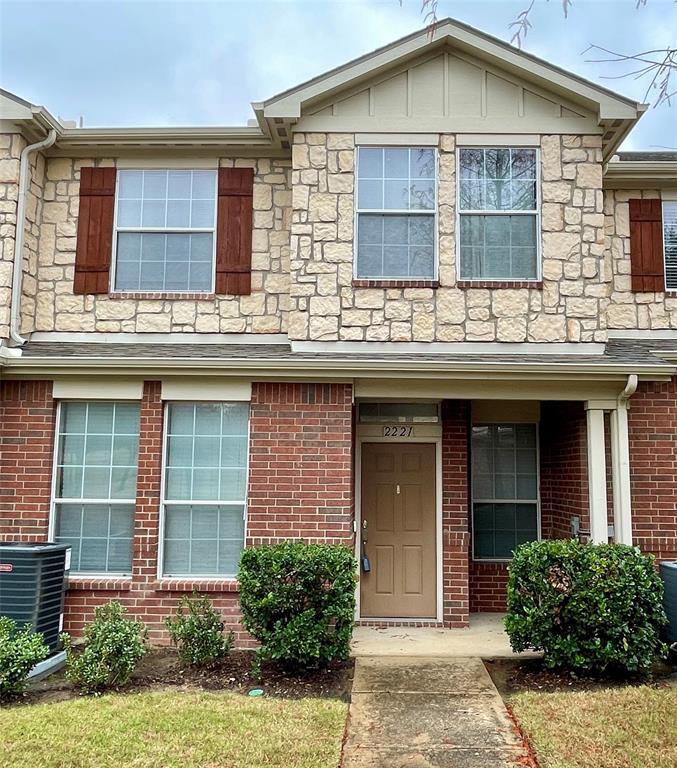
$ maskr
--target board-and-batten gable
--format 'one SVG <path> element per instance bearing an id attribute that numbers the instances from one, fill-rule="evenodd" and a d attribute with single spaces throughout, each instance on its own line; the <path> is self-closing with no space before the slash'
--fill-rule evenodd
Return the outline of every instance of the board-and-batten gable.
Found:
<path id="1" fill-rule="evenodd" d="M 323 101 L 306 105 L 299 120 L 294 127 L 294 131 L 385 132 L 520 133 L 602 134 L 597 116 L 590 110 L 527 82 L 467 54 L 456 51 L 449 46 L 395 67 L 370 81 L 345 90 Z"/>

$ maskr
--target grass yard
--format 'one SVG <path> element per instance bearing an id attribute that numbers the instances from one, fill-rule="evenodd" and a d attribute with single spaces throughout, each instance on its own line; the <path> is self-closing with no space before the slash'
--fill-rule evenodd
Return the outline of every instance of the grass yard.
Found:
<path id="1" fill-rule="evenodd" d="M 530 739 L 541 768 L 674 768 L 677 764 L 677 687 L 656 688 L 644 686 L 630 687 L 584 691 L 569 691 L 561 693 L 525 692 L 510 696 L 509 704 L 526 734 Z"/>
<path id="2" fill-rule="evenodd" d="M 44 768 L 247 768 L 255 766 L 278 768 L 335 768 L 338 764 L 348 704 L 334 699 L 253 699 L 230 693 L 181 692 L 147 692 L 130 695 L 113 695 L 0 709 L 0 764 Z"/>

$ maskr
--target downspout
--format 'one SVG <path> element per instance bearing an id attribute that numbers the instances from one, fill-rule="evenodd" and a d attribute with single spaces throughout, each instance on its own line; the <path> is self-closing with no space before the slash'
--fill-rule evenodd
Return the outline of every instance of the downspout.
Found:
<path id="1" fill-rule="evenodd" d="M 20 308 L 23 272 L 23 248 L 25 236 L 25 223 L 26 197 L 29 180 L 29 158 L 31 154 L 42 149 L 48 148 L 54 144 L 57 136 L 56 129 L 51 129 L 47 137 L 42 141 L 26 146 L 21 153 L 20 158 L 19 184 L 16 223 L 16 229 L 10 317 L 10 338 L 17 346 L 22 346 L 27 341 L 19 334 L 20 316 Z"/>

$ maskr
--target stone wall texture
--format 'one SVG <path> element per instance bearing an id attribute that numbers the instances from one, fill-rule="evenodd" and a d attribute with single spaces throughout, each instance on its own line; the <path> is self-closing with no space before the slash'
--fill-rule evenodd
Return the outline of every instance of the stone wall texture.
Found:
<path id="1" fill-rule="evenodd" d="M 20 154 L 26 143 L 20 135 L 2 134 L 0 138 L 0 340 L 9 338 L 11 290 L 14 257 Z"/>
<path id="2" fill-rule="evenodd" d="M 636 190 L 606 190 L 605 195 L 606 252 L 612 279 L 612 287 L 608 312 L 608 328 L 613 329 L 677 329 L 677 292 L 631 292 L 630 228 L 629 221 L 629 200 L 635 198 L 660 198 L 660 192 L 656 190 Z"/>
<path id="3" fill-rule="evenodd" d="M 595 136 L 541 136 L 541 198 L 542 287 L 462 288 L 457 285 L 455 231 L 456 207 L 456 141 L 453 135 L 440 135 L 438 203 L 439 287 L 365 287 L 353 285 L 354 237 L 355 139 L 353 134 L 300 133 L 295 135 L 292 156 L 291 292 L 289 336 L 296 340 L 441 341 L 499 341 L 514 342 L 605 341 L 606 333 L 605 313 L 611 281 L 604 267 L 604 225 L 602 184 L 601 139 Z"/>
<path id="4" fill-rule="evenodd" d="M 291 193 L 289 185 L 289 161 L 282 159 L 235 160 L 222 158 L 220 166 L 255 167 L 253 203 L 252 292 L 249 296 L 193 295 L 189 298 L 172 299 L 148 294 L 114 297 L 102 295 L 72 295 L 76 242 L 80 169 L 84 166 L 116 164 L 114 160 L 54 158 L 47 159 L 42 204 L 34 207 L 40 222 L 39 229 L 31 224 L 31 238 L 27 237 L 27 246 L 31 252 L 25 287 L 27 298 L 22 307 L 22 331 L 105 332 L 128 332 L 277 333 L 286 331 L 289 288 L 289 232 Z M 37 189 L 42 177 L 38 174 L 33 185 Z"/>

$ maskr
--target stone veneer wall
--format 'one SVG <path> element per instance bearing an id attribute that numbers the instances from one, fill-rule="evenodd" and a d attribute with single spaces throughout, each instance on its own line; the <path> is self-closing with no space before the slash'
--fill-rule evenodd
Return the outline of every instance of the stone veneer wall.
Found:
<path id="1" fill-rule="evenodd" d="M 7 339 L 9 335 L 11 290 L 16 229 L 16 217 L 20 156 L 21 151 L 26 144 L 25 140 L 18 134 L 1 134 L 0 139 L 0 339 Z"/>
<path id="2" fill-rule="evenodd" d="M 660 198 L 660 193 L 656 190 L 606 190 L 605 196 L 606 250 L 610 261 L 613 278 L 608 315 L 608 327 L 614 329 L 677 329 L 677 292 L 648 292 L 634 293 L 631 289 L 631 270 L 629 208 L 628 200 L 632 198 Z"/>
<path id="3" fill-rule="evenodd" d="M 91 165 L 115 165 L 115 160 L 48 158 L 39 237 L 35 307 L 30 299 L 22 306 L 22 327 L 23 331 L 130 332 L 277 333 L 286 331 L 289 288 L 289 230 L 291 198 L 289 183 L 289 160 L 281 159 L 234 160 L 221 158 L 220 166 L 254 167 L 252 282 L 252 294 L 247 296 L 230 296 L 194 294 L 189 298 L 170 299 L 147 293 L 118 298 L 101 295 L 72 295 L 76 240 L 80 167 Z"/>
<path id="4" fill-rule="evenodd" d="M 353 134 L 299 133 L 295 135 L 292 156 L 293 209 L 291 229 L 291 296 L 289 334 L 295 340 L 444 341 L 498 341 L 515 342 L 606 341 L 605 313 L 611 278 L 604 266 L 604 231 L 601 142 L 600 136 L 545 136 L 541 138 L 543 288 L 459 288 L 457 284 L 455 236 L 455 136 L 442 134 L 439 140 L 439 287 L 358 287 L 353 284 L 354 170 L 355 139 Z"/>

